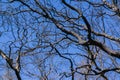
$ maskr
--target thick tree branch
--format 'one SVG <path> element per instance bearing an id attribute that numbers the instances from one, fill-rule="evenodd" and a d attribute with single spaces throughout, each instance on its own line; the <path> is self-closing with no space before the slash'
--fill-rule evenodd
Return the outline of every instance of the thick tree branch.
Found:
<path id="1" fill-rule="evenodd" d="M 87 27 L 88 31 L 88 39 L 91 40 L 91 26 L 86 18 L 82 13 L 81 11 L 75 8 L 67 3 L 65 2 L 67 1 L 63 0 L 62 1 L 66 6 L 75 11 L 79 14 L 80 18 L 81 16 L 83 20 Z"/>
<path id="2" fill-rule="evenodd" d="M 18 80 L 22 80 L 21 79 L 19 72 L 13 65 L 13 63 L 11 59 L 1 50 L 0 49 L 0 54 L 6 61 L 9 65 L 12 70 L 14 71 L 16 75 Z"/>

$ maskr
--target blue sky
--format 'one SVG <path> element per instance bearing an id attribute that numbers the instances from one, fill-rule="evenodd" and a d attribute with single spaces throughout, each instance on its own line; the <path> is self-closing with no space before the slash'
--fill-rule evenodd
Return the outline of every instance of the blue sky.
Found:
<path id="1" fill-rule="evenodd" d="M 47 41 L 53 43 L 63 37 L 66 34 L 62 34 L 62 32 L 58 29 L 56 27 L 53 23 L 45 22 L 43 24 L 44 18 L 39 15 L 32 13 L 30 14 L 26 12 L 27 13 L 23 13 L 16 15 L 12 16 L 10 15 L 6 15 L 0 14 L 0 16 L 4 16 L 4 18 L 0 17 L 0 31 L 2 34 L 0 33 L 0 49 L 1 49 L 8 54 L 9 54 L 10 48 L 9 50 L 9 45 L 13 42 L 12 46 L 11 44 L 12 49 L 12 53 L 11 57 L 16 59 L 17 53 L 16 55 L 17 50 L 19 50 L 23 42 L 25 44 L 22 48 L 23 53 L 24 52 L 29 48 L 33 48 L 38 45 L 40 46 L 44 46 L 48 45 Z M 39 70 L 42 69 L 43 73 L 47 72 L 51 69 L 52 74 L 49 75 L 49 78 L 55 78 L 53 77 L 57 78 L 52 80 L 58 80 L 56 79 L 61 77 L 59 74 L 66 72 L 70 73 L 70 65 L 69 61 L 64 59 L 57 55 L 55 51 L 54 50 L 50 52 L 51 48 L 47 47 L 48 48 L 40 48 L 26 54 L 30 54 L 22 58 L 21 62 L 23 63 L 23 67 L 21 70 L 21 76 L 23 80 L 28 80 L 26 79 L 33 80 L 39 80 L 38 78 L 34 77 L 30 77 L 25 74 L 27 70 L 34 74 L 41 75 Z M 77 8 L 83 11 L 84 14 L 87 18 L 93 27 L 92 27 L 96 32 L 100 32 L 101 34 L 103 28 L 106 27 L 105 32 L 110 35 L 112 35 L 116 37 L 119 37 L 119 23 L 120 25 L 119 20 L 117 17 L 111 17 L 108 15 L 103 16 L 105 22 L 103 27 L 103 24 L 102 17 L 97 17 L 91 16 L 96 14 L 100 12 L 105 12 L 109 14 L 113 14 L 110 11 L 102 7 L 94 9 L 94 7 L 88 5 L 88 3 L 83 3 L 67 0 L 66 0 L 68 3 Z M 74 68 L 76 67 L 87 63 L 87 59 L 79 55 L 88 55 L 87 51 L 85 51 L 84 47 L 81 46 L 68 40 L 63 40 L 65 41 L 60 42 L 60 44 L 55 46 L 60 52 L 64 56 L 70 58 L 74 63 Z M 49 0 L 48 3 L 49 4 L 55 7 L 57 11 L 61 12 L 65 12 L 65 8 L 69 13 L 70 17 L 77 17 L 78 15 L 76 12 L 71 10 L 61 3 L 60 0 Z M 112 59 L 107 54 L 102 51 L 101 50 L 101 54 L 96 61 L 99 66 L 104 68 L 113 67 Z M 19 10 L 26 9 L 26 7 L 21 6 L 21 8 L 19 9 L 20 3 L 16 2 L 9 6 L 9 8 L 5 8 L 10 4 L 6 3 L 0 3 L 2 10 L 5 11 L 9 10 L 11 12 L 19 11 Z M 111 42 L 110 40 L 106 39 L 106 43 L 110 48 L 118 50 L 119 48 L 114 41 Z M 116 73 L 112 72 L 110 72 L 106 75 L 111 77 L 109 77 L 109 80 L 113 80 L 112 77 L 117 76 L 115 80 L 119 80 L 120 75 Z M 86 32 L 82 30 L 81 31 L 77 30 L 79 34 L 86 36 Z M 84 24 L 84 22 L 80 19 L 74 21 L 79 24 Z M 95 37 L 96 40 L 103 41 L 103 37 Z M 4 74 L 6 69 L 2 68 L 0 76 Z M 39 64 L 43 67 L 37 67 L 40 65 L 34 63 L 38 60 L 39 63 L 46 63 L 44 64 Z M 79 80 L 80 76 L 82 78 L 83 76 L 76 74 L 77 79 L 75 80 Z M 63 80 L 70 80 L 71 77 L 65 78 L 64 76 Z M 67 25 L 72 25 L 71 24 L 67 22 L 65 23 L 60 23 Z M 74 30 L 68 26 L 66 27 L 68 28 L 64 27 L 67 29 Z M 76 54 L 74 55 L 66 55 L 65 53 Z M 36 8 L 36 7 L 33 2 L 31 6 Z M 59 18 L 55 17 L 58 21 L 59 19 L 63 20 L 63 18 Z M 119 64 L 119 59 L 115 59 L 118 64 Z M 75 38 L 71 36 L 70 36 L 67 36 L 73 39 Z M 53 54 L 48 59 L 49 54 Z M 45 58 L 47 58 L 45 61 L 42 62 L 42 59 L 46 59 Z M 25 33 L 23 29 L 27 29 Z M 59 34 L 55 36 L 54 36 L 57 32 Z M 3 62 L 1 60 L 1 64 L 4 63 L 4 59 Z M 27 37 L 22 36 L 27 34 Z M 9 24 L 8 21 L 12 21 Z M 114 21 L 117 19 L 119 21 Z M 66 45 L 69 44 L 67 48 Z M 93 80 L 93 78 L 88 79 Z M 3 59 L 3 58 L 0 57 L 0 59 Z M 13 11 L 11 8 L 13 7 Z M 15 10 L 14 8 L 15 6 L 16 8 Z M 36 16 L 36 18 L 34 17 L 32 16 Z M 54 14 L 53 12 L 50 13 Z M 38 20 L 35 19 L 38 18 Z M 1 24 L 4 23 L 4 25 Z M 37 42 L 40 41 L 40 43 Z M 56 69 L 57 71 L 54 70 Z M 92 13 L 93 10 L 93 14 Z"/>

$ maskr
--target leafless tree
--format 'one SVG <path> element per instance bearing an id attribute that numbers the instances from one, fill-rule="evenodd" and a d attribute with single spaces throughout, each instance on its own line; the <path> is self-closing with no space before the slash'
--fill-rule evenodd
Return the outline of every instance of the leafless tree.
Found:
<path id="1" fill-rule="evenodd" d="M 1 0 L 0 3 L 0 54 L 1 56 L 0 67 L 2 71 L 0 75 L 3 80 L 24 80 L 28 79 L 41 80 L 82 80 L 118 80 L 120 77 L 120 49 L 120 34 L 119 36 L 120 28 L 120 0 Z"/>

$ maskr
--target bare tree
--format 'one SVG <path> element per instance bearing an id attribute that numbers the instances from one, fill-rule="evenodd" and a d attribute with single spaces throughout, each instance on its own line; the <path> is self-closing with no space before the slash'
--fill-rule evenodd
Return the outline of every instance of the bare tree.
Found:
<path id="1" fill-rule="evenodd" d="M 93 1 L 87 0 L 11 0 L 11 1 L 8 0 L 4 1 L 0 1 L 0 51 L 1 59 L 0 66 L 3 70 L 7 71 L 6 74 L 1 75 L 4 80 L 4 75 L 9 80 L 16 80 L 14 79 L 23 80 L 29 79 L 42 80 L 82 80 L 91 80 L 89 79 L 96 80 L 118 80 L 120 71 L 120 65 L 119 61 L 120 57 L 120 37 L 119 33 L 120 28 L 119 24 L 120 18 L 120 4 L 119 0 L 91 0 Z M 2 68 L 2 65 L 7 66 Z M 11 75 L 15 74 L 15 76 Z"/>

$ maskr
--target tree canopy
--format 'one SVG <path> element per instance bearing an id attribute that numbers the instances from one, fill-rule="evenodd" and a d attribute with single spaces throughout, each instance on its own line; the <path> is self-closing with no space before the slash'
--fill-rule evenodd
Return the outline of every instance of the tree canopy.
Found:
<path id="1" fill-rule="evenodd" d="M 26 79 L 35 80 L 118 80 L 120 77 L 120 4 L 119 0 L 0 0 L 0 67 L 1 71 L 0 74 L 0 78 L 4 80 L 28 80 Z"/>

